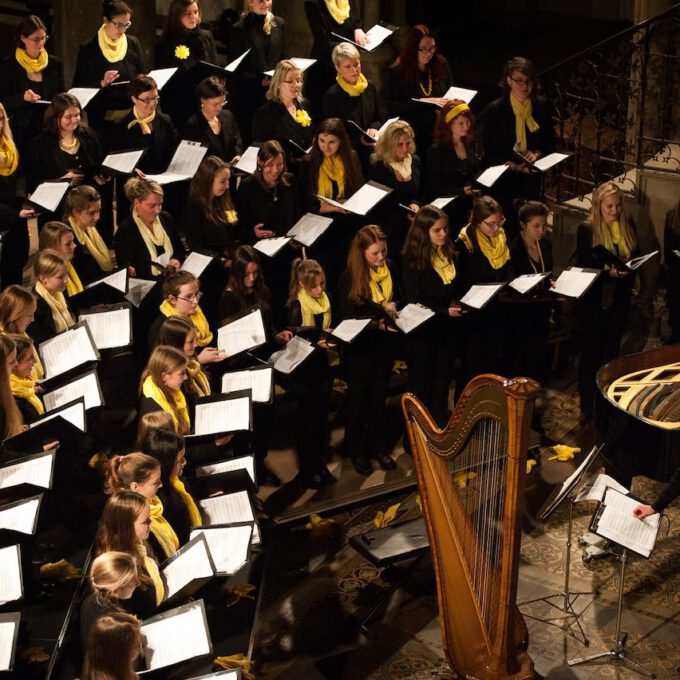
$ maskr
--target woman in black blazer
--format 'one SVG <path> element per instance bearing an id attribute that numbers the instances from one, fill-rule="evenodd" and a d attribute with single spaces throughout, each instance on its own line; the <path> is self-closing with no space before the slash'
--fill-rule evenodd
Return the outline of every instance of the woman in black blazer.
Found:
<path id="1" fill-rule="evenodd" d="M 21 19 L 18 27 L 17 46 L 14 54 L 5 58 L 0 64 L 0 99 L 6 108 L 7 114 L 12 119 L 15 142 L 20 150 L 25 151 L 28 142 L 41 131 L 44 112 L 44 105 L 33 103 L 39 100 L 49 101 L 57 94 L 65 90 L 62 64 L 60 60 L 48 54 L 45 48 L 49 37 L 44 23 L 38 16 L 29 15 Z"/>

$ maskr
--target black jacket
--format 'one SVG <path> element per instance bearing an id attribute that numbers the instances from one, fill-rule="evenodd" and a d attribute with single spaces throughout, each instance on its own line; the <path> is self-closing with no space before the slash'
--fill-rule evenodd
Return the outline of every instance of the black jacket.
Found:
<path id="1" fill-rule="evenodd" d="M 240 64 L 234 74 L 236 82 L 252 81 L 260 85 L 266 71 L 273 70 L 284 57 L 285 31 L 285 23 L 283 19 L 275 16 L 275 25 L 268 36 L 263 29 L 264 15 L 258 15 L 251 12 L 231 26 L 229 37 L 229 61 L 236 59 L 247 50 L 251 50 Z"/>
<path id="2" fill-rule="evenodd" d="M 182 221 L 185 231 L 188 245 L 191 250 L 206 249 L 212 251 L 218 256 L 226 255 L 229 248 L 233 245 L 235 240 L 236 226 L 224 221 L 214 221 L 206 216 L 201 206 L 194 199 L 189 198 L 185 204 Z"/>
<path id="3" fill-rule="evenodd" d="M 314 133 L 313 124 L 305 127 L 294 120 L 282 103 L 269 100 L 255 112 L 253 121 L 252 134 L 253 141 L 262 142 L 274 139 L 278 141 L 293 157 L 298 158 L 304 156 L 303 151 L 296 148 L 292 148 L 289 142 L 292 141 L 304 150 L 311 146 Z"/>
<path id="4" fill-rule="evenodd" d="M 349 120 L 353 121 L 364 130 L 372 128 L 378 129 L 384 119 L 375 85 L 369 82 L 365 90 L 359 96 L 351 96 L 342 89 L 336 81 L 324 95 L 323 106 L 325 117 L 338 117 L 344 122 L 351 140 L 355 148 L 360 148 L 360 140 L 362 133 L 358 131 L 354 125 L 348 124 Z"/>
<path id="5" fill-rule="evenodd" d="M 42 342 L 58 334 L 58 332 L 55 325 L 51 309 L 45 300 L 33 290 L 33 294 L 36 300 L 36 311 L 34 315 L 34 319 L 27 329 L 27 332 L 33 341 L 36 347 Z"/>
<path id="6" fill-rule="evenodd" d="M 315 59 L 323 61 L 328 64 L 332 63 L 331 56 L 333 48 L 343 40 L 330 34 L 334 33 L 354 41 L 354 31 L 358 28 L 362 28 L 361 16 L 357 7 L 356 0 L 350 0 L 350 10 L 349 17 L 343 24 L 338 24 L 333 18 L 328 10 L 324 0 L 305 0 L 305 12 L 314 40 L 310 56 Z"/>
<path id="7" fill-rule="evenodd" d="M 510 259 L 498 269 L 493 268 L 477 243 L 475 229 L 468 227 L 467 232 L 474 246 L 471 253 L 462 239 L 458 238 L 455 243 L 458 254 L 456 265 L 462 293 L 466 293 L 472 285 L 487 283 L 505 282 L 512 280 L 512 264 Z"/>
<path id="8" fill-rule="evenodd" d="M 229 163 L 236 155 L 241 155 L 243 148 L 241 136 L 238 125 L 231 111 L 223 110 L 217 115 L 221 125 L 220 134 L 214 134 L 207 120 L 200 111 L 192 115 L 187 121 L 182 131 L 182 139 L 199 142 L 208 148 L 206 156 L 215 155 Z"/>

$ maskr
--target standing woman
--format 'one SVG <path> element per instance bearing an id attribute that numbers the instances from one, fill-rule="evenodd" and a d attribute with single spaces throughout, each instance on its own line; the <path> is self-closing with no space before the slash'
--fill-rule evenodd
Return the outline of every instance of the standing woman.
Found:
<path id="1" fill-rule="evenodd" d="M 29 326 L 34 320 L 36 309 L 36 297 L 28 290 L 18 285 L 13 284 L 4 289 L 0 294 L 0 334 L 13 334 L 20 335 L 27 339 L 30 339 L 26 331 Z M 38 354 L 34 352 L 35 363 L 33 370 L 33 375 L 36 380 L 41 380 L 44 376 L 44 370 Z"/>
<path id="2" fill-rule="evenodd" d="M 396 465 L 389 452 L 385 401 L 396 351 L 397 336 L 390 327 L 391 321 L 397 317 L 396 298 L 397 285 L 396 272 L 387 258 L 387 243 L 385 234 L 379 226 L 369 225 L 359 230 L 351 243 L 346 270 L 341 277 L 338 288 L 338 302 L 343 318 L 370 318 L 372 323 L 345 350 L 344 358 L 347 387 L 345 410 L 345 450 L 358 474 L 369 475 L 373 469 L 370 458 L 375 457 L 384 470 L 394 470 Z"/>
<path id="3" fill-rule="evenodd" d="M 449 417 L 448 401 L 450 383 L 453 377 L 454 361 L 462 349 L 462 335 L 461 306 L 455 302 L 460 297 L 455 260 L 455 250 L 453 242 L 449 236 L 448 217 L 442 210 L 427 204 L 419 210 L 409 228 L 402 252 L 401 273 L 405 304 L 414 303 L 423 305 L 435 312 L 435 316 L 407 335 L 406 342 L 409 376 L 409 388 L 426 406 L 440 427 L 444 427 Z"/>
<path id="4" fill-rule="evenodd" d="M 671 343 L 680 343 L 680 255 L 676 254 L 680 251 L 680 197 L 676 207 L 667 212 L 664 229 L 664 261 L 668 272 L 667 289 L 667 303 L 669 314 L 669 324 L 671 328 Z"/>
<path id="5" fill-rule="evenodd" d="M 592 419 L 595 395 L 595 375 L 600 366 L 619 355 L 621 342 L 629 314 L 635 274 L 603 263 L 592 251 L 593 247 L 600 245 L 623 262 L 637 255 L 638 245 L 635 224 L 632 218 L 626 215 L 622 192 L 614 182 L 604 182 L 593 191 L 591 210 L 589 218 L 577 227 L 577 263 L 579 267 L 595 268 L 604 270 L 578 302 L 581 331 L 581 353 L 578 372 L 578 382 L 581 401 L 581 412 L 587 420 Z"/>
<path id="6" fill-rule="evenodd" d="M 39 246 L 40 250 L 51 249 L 61 254 L 67 262 L 68 276 L 66 283 L 66 294 L 70 297 L 84 291 L 84 288 L 81 280 L 73 265 L 74 255 L 76 248 L 74 231 L 70 226 L 64 223 L 55 221 L 51 221 L 44 225 L 40 233 L 39 242 Z"/>
<path id="7" fill-rule="evenodd" d="M 142 639 L 139 621 L 134 617 L 127 614 L 112 612 L 96 620 L 90 631 L 84 651 L 84 660 L 80 680 L 99 680 L 103 678 L 110 680 L 135 680 L 138 676 L 136 671 L 138 658 L 142 648 Z"/>
<path id="8" fill-rule="evenodd" d="M 62 62 L 54 56 L 48 54 L 46 47 L 49 37 L 44 23 L 37 15 L 26 15 L 19 23 L 17 37 L 17 46 L 13 55 L 5 58 L 0 64 L 0 99 L 6 107 L 8 116 L 13 119 L 15 140 L 21 151 L 25 151 L 29 140 L 41 132 L 44 110 L 42 104 L 35 104 L 38 100 L 49 101 L 57 94 L 65 91 Z"/>
<path id="9" fill-rule="evenodd" d="M 216 64 L 217 60 L 216 46 L 212 33 L 200 27 L 202 20 L 199 3 L 192 0 L 172 0 L 169 6 L 163 33 L 155 48 L 156 68 L 178 67 L 178 71 L 162 90 L 162 108 L 172 119 L 177 129 L 181 129 L 185 122 L 193 112 L 193 100 L 188 94 L 194 91 L 194 83 L 188 71 L 200 61 Z"/>

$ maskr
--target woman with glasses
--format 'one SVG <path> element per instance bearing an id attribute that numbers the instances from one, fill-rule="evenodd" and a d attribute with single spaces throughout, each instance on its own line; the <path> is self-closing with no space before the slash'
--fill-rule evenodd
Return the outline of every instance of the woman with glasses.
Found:
<path id="1" fill-rule="evenodd" d="M 49 37 L 44 23 L 37 15 L 28 15 L 20 20 L 17 36 L 17 45 L 13 55 L 7 57 L 0 64 L 0 99 L 6 108 L 7 114 L 12 119 L 15 142 L 21 151 L 25 150 L 28 141 L 41 131 L 44 111 L 44 105 L 35 102 L 42 101 L 50 101 L 57 94 L 65 90 L 62 64 L 60 60 L 48 53 L 46 48 Z"/>

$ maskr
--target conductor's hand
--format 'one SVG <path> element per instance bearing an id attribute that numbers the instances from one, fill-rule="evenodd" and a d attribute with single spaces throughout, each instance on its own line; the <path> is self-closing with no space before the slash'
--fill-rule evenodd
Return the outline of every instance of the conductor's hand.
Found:
<path id="1" fill-rule="evenodd" d="M 649 516 L 656 514 L 656 512 L 651 505 L 644 505 L 643 504 L 636 506 L 633 510 L 633 516 L 638 519 L 642 520 Z"/>

